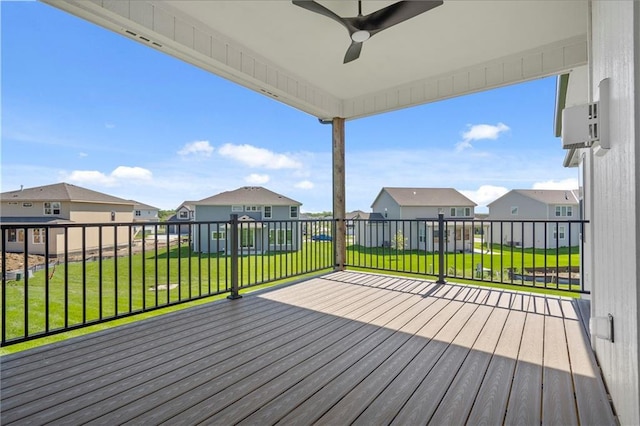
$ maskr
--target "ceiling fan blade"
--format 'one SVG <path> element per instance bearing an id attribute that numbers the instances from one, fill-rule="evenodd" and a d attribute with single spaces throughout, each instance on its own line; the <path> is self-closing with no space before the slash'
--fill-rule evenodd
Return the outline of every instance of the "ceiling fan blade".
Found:
<path id="1" fill-rule="evenodd" d="M 363 17 L 361 23 L 361 29 L 368 30 L 373 35 L 376 33 L 428 11 L 443 4 L 443 1 L 438 0 L 436 1 L 400 1 Z"/>
<path id="2" fill-rule="evenodd" d="M 352 29 L 348 23 L 341 17 L 336 14 L 332 11 L 318 3 L 312 0 L 292 0 L 292 3 L 295 5 L 305 9 L 322 15 L 334 20 L 338 22 L 347 28 L 351 33 Z"/>
<path id="3" fill-rule="evenodd" d="M 343 63 L 347 63 L 359 58 L 361 51 L 363 42 L 358 42 L 352 41 L 352 42 L 347 51 L 345 55 Z"/>

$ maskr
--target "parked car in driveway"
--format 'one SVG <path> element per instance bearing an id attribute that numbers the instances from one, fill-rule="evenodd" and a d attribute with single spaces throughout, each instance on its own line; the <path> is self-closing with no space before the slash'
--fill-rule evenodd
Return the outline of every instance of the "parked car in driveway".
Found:
<path id="1" fill-rule="evenodd" d="M 318 235 L 313 235 L 311 238 L 312 241 L 332 241 L 332 237 L 330 235 L 322 234 L 316 234 Z"/>

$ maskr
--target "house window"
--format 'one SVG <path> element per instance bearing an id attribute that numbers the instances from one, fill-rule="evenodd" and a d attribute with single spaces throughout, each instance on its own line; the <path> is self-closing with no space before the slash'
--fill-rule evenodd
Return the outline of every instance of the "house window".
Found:
<path id="1" fill-rule="evenodd" d="M 292 231 L 288 229 L 272 229 L 269 233 L 269 245 L 284 245 L 292 243 Z"/>
<path id="2" fill-rule="evenodd" d="M 573 215 L 573 211 L 572 206 L 556 206 L 555 211 L 555 216 L 558 217 L 572 217 Z"/>
<path id="3" fill-rule="evenodd" d="M 246 248 L 253 248 L 255 243 L 255 233 L 254 229 L 250 228 L 251 229 L 242 229 L 241 232 L 241 247 Z"/>
<path id="4" fill-rule="evenodd" d="M 511 209 L 511 215 L 516 216 L 518 215 L 518 207 L 516 206 L 512 206 Z"/>
<path id="5" fill-rule="evenodd" d="M 44 202 L 44 215 L 59 215 L 61 212 L 60 202 Z"/>
<path id="6" fill-rule="evenodd" d="M 555 240 L 559 238 L 560 240 L 564 240 L 565 238 L 565 226 L 563 225 L 561 225 L 558 227 L 554 225 L 553 234 L 553 239 Z M 559 232 L 558 230 L 559 228 Z"/>
<path id="7" fill-rule="evenodd" d="M 8 232 L 7 238 L 7 242 L 23 242 L 24 240 L 24 230 L 22 229 L 9 229 Z"/>
<path id="8" fill-rule="evenodd" d="M 187 219 L 189 218 L 188 211 L 184 210 L 180 210 L 178 215 L 179 219 Z"/>
<path id="9" fill-rule="evenodd" d="M 27 208 L 29 208 L 33 206 L 34 205 L 30 202 L 23 202 L 22 205 L 22 207 Z"/>
<path id="10" fill-rule="evenodd" d="M 267 219 L 271 219 L 272 217 L 272 207 L 270 206 L 264 206 L 263 217 L 263 218 Z"/>
<path id="11" fill-rule="evenodd" d="M 224 231 L 212 231 L 212 234 L 211 239 L 214 240 L 225 240 L 226 238 L 226 232 Z"/>
<path id="12" fill-rule="evenodd" d="M 240 205 L 232 205 L 231 211 L 234 212 L 242 212 L 244 208 L 244 206 Z"/>
<path id="13" fill-rule="evenodd" d="M 45 229 L 43 228 L 34 228 L 33 231 L 32 238 L 33 244 L 44 244 L 45 242 Z"/>
<path id="14" fill-rule="evenodd" d="M 135 212 L 135 216 L 139 217 L 141 216 L 141 212 L 140 210 L 136 210 Z"/>
<path id="15" fill-rule="evenodd" d="M 250 206 L 245 206 L 245 211 L 250 212 L 255 212 L 260 211 L 262 210 L 261 206 L 253 205 L 248 205 Z"/>
<path id="16" fill-rule="evenodd" d="M 290 206 L 290 218 L 298 218 L 298 206 Z"/>
<path id="17" fill-rule="evenodd" d="M 418 235 L 419 241 L 420 243 L 424 243 L 426 240 L 426 229 L 424 228 L 419 228 L 418 231 Z"/>
<path id="18" fill-rule="evenodd" d="M 464 228 L 458 227 L 454 228 L 456 229 L 456 240 L 460 241 L 465 240 L 470 240 L 470 227 L 466 226 Z M 463 235 L 463 228 L 464 230 L 464 238 Z"/>
<path id="19" fill-rule="evenodd" d="M 456 208 L 451 208 L 450 212 L 452 217 L 467 217 L 471 216 L 471 209 L 468 207 L 460 207 Z"/>

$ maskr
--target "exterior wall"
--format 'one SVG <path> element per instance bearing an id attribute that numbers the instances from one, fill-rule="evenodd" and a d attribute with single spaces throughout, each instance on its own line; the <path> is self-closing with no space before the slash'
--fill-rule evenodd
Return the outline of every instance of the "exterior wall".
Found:
<path id="1" fill-rule="evenodd" d="M 428 221 L 409 220 L 403 221 L 391 220 L 387 221 L 374 221 L 358 222 L 354 230 L 354 244 L 369 247 L 389 247 L 394 248 L 401 235 L 404 241 L 403 250 L 417 250 L 434 251 L 434 240 L 436 251 L 438 249 L 436 231 L 438 222 Z M 453 225 L 448 225 L 445 232 L 445 251 L 450 252 L 471 251 L 473 243 L 473 226 L 460 223 Z"/>
<path id="2" fill-rule="evenodd" d="M 129 226 L 119 226 L 116 231 L 113 226 L 108 224 L 101 227 L 95 226 L 85 226 L 84 246 L 83 244 L 82 227 L 77 227 L 69 226 L 66 235 L 68 240 L 65 246 L 65 226 L 53 226 L 49 225 L 48 238 L 46 232 L 44 234 L 43 243 L 34 243 L 34 229 L 45 229 L 32 225 L 27 228 L 20 228 L 24 233 L 27 244 L 29 254 L 45 255 L 48 244 L 49 256 L 64 256 L 65 250 L 69 253 L 76 253 L 80 252 L 84 249 L 88 251 L 97 250 L 101 245 L 103 249 L 111 249 L 115 245 L 119 246 L 128 245 L 130 234 Z M 6 251 L 11 252 L 20 253 L 24 252 L 24 242 L 6 242 Z M 100 232 L 103 236 L 100 240 Z"/>
<path id="3" fill-rule="evenodd" d="M 548 208 L 545 204 L 531 198 L 515 192 L 512 192 L 491 203 L 489 207 L 489 220 L 544 220 L 548 219 Z M 518 207 L 518 215 L 511 215 L 511 207 Z"/>
<path id="4" fill-rule="evenodd" d="M 249 251 L 254 252 L 279 251 L 294 251 L 300 249 L 302 238 L 302 223 L 292 223 L 290 216 L 290 206 L 272 206 L 272 219 L 263 219 L 263 211 L 254 211 L 232 212 L 241 216 L 248 216 L 258 221 L 261 226 L 257 226 L 253 223 L 241 223 L 239 234 L 243 229 L 254 234 L 255 244 Z M 216 206 L 196 205 L 195 210 L 196 222 L 225 222 L 225 224 L 197 225 L 194 234 L 194 246 L 201 252 L 228 252 L 229 248 L 227 244 L 229 237 L 226 233 L 226 224 L 230 219 L 232 213 L 231 206 Z M 284 229 L 285 235 L 287 230 L 291 231 L 291 243 L 285 242 L 272 244 L 270 240 L 270 233 L 272 229 L 276 232 Z M 213 232 L 225 232 L 225 240 L 213 239 Z M 240 247 L 243 252 L 246 251 Z"/>
<path id="5" fill-rule="evenodd" d="M 579 219 L 578 205 L 572 204 L 574 213 L 572 217 L 555 217 L 555 211 L 556 205 L 549 205 L 515 192 L 511 192 L 491 203 L 490 207 L 489 220 L 513 221 L 513 227 L 510 223 L 498 224 L 499 223 L 489 224 L 489 232 L 487 236 L 490 243 L 512 244 L 517 246 L 542 248 L 546 247 L 551 248 L 557 247 L 554 237 L 554 224 L 545 225 L 541 223 L 526 223 L 526 221 L 541 220 L 555 220 L 562 221 Z M 558 246 L 562 247 L 579 245 L 580 228 L 578 224 L 566 224 L 558 223 L 559 228 L 565 227 L 565 238 L 561 238 L 558 242 Z M 511 212 L 512 207 L 518 207 L 518 214 L 514 216 Z"/>
<path id="6" fill-rule="evenodd" d="M 179 221 L 186 221 L 193 220 L 194 213 L 189 209 L 185 207 L 180 207 L 176 212 L 176 220 Z M 186 218 L 182 218 L 180 215 L 181 211 L 186 213 Z"/>
<path id="7" fill-rule="evenodd" d="M 132 205 L 104 204 L 83 203 L 73 202 L 70 205 L 69 220 L 79 223 L 102 223 L 107 224 L 111 222 L 124 222 L 129 223 L 133 222 L 133 216 Z M 116 213 L 112 220 L 112 212 Z M 63 204 L 63 209 L 67 206 Z"/>
<path id="8" fill-rule="evenodd" d="M 383 191 L 378 198 L 377 198 L 372 206 L 372 212 L 380 213 L 386 218 L 393 218 L 398 219 L 402 218 L 401 215 L 401 210 L 397 203 L 393 199 L 386 191 Z"/>
<path id="9" fill-rule="evenodd" d="M 437 219 L 440 208 L 436 207 L 416 206 L 410 207 L 401 207 L 401 219 L 415 219 L 420 218 Z M 443 209 L 445 216 L 445 218 L 449 217 L 449 208 L 445 208 Z M 388 216 L 394 219 L 397 217 Z"/>
<path id="10" fill-rule="evenodd" d="M 134 209 L 133 218 L 133 220 L 137 222 L 140 221 L 146 221 L 150 222 L 154 221 L 158 221 L 158 210 L 140 209 Z M 136 215 L 136 211 L 140 211 L 140 215 Z"/>
<path id="11" fill-rule="evenodd" d="M 70 209 L 69 202 L 61 202 L 61 211 L 59 215 L 44 215 L 44 201 L 20 201 L 2 200 L 2 215 L 6 217 L 56 217 L 65 219 L 69 219 L 69 213 Z M 30 203 L 31 207 L 24 207 L 23 203 Z"/>
<path id="12" fill-rule="evenodd" d="M 592 315 L 598 317 L 613 315 L 615 343 L 597 337 L 593 343 L 621 424 L 640 424 L 639 336 L 640 316 L 639 310 L 640 264 L 640 146 L 640 1 L 598 1 L 592 3 L 592 41 L 591 88 L 594 100 L 599 99 L 598 85 L 603 78 L 610 78 L 610 149 L 605 155 L 592 157 L 592 186 L 589 194 L 593 200 L 593 216 L 590 223 L 595 260 L 592 299 Z"/>

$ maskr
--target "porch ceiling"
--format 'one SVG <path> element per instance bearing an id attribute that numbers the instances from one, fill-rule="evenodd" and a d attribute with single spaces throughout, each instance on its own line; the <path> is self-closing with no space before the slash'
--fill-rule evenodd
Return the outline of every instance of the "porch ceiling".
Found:
<path id="1" fill-rule="evenodd" d="M 337 22 L 294 5 L 289 1 L 144 1 L 130 0 L 108 1 L 42 0 L 48 3 L 259 92 L 320 118 L 357 118 L 564 72 L 587 62 L 588 1 L 445 1 L 443 5 L 383 31 L 364 43 L 360 59 L 343 65 L 343 57 L 350 41 L 347 31 Z M 341 16 L 356 16 L 357 1 L 325 1 L 319 2 Z M 364 1 L 361 8 L 364 15 L 393 3 L 389 1 Z"/>

